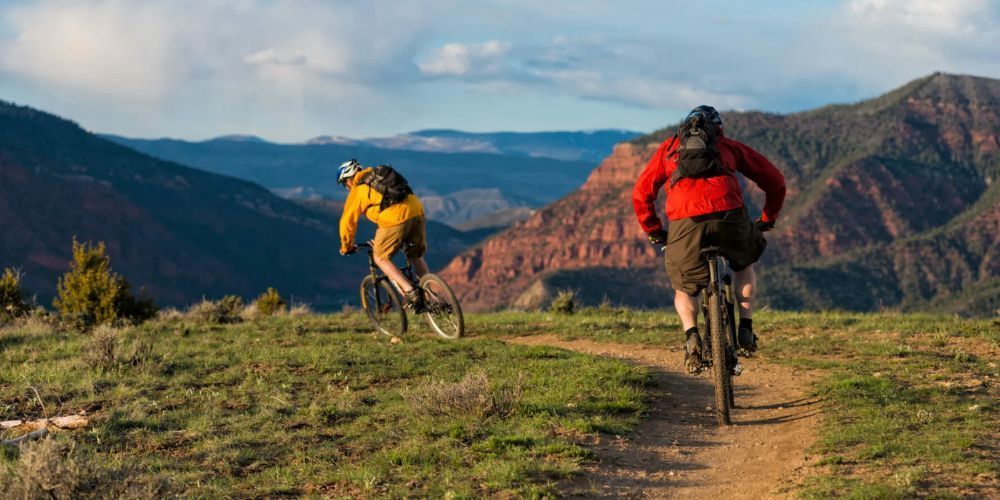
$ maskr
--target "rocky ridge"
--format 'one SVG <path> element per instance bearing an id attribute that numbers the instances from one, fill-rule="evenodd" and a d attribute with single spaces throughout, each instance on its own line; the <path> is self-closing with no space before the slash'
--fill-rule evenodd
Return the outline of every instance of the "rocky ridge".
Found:
<path id="1" fill-rule="evenodd" d="M 771 159 L 786 176 L 789 194 L 777 231 L 769 235 L 769 247 L 762 264 L 762 303 L 784 308 L 838 308 L 870 310 L 889 307 L 932 309 L 985 314 L 1000 306 L 1000 272 L 997 181 L 1000 170 L 1000 80 L 937 73 L 915 81 L 881 97 L 851 105 L 836 105 L 787 116 L 755 112 L 725 114 L 728 135 L 753 147 Z M 673 133 L 669 127 L 620 145 L 593 171 L 582 188 L 533 214 L 530 218 L 454 259 L 444 271 L 470 309 L 494 309 L 515 304 L 537 306 L 558 286 L 578 290 L 588 303 L 603 300 L 641 306 L 668 304 L 666 278 L 655 250 L 649 246 L 636 222 L 630 199 L 632 185 L 658 144 Z M 744 184 L 750 213 L 758 213 L 763 194 L 754 186 Z"/>

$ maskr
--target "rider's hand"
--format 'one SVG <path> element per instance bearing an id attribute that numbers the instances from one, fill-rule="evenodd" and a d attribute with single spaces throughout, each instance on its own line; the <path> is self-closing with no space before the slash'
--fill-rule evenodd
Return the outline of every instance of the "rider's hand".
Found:
<path id="1" fill-rule="evenodd" d="M 343 256 L 350 255 L 356 253 L 358 249 L 358 247 L 354 245 L 351 245 L 351 246 L 347 248 L 342 248 L 339 253 Z"/>
<path id="2" fill-rule="evenodd" d="M 763 218 L 759 218 L 753 223 L 756 229 L 761 232 L 766 232 L 771 230 L 774 228 L 775 222 L 773 221 L 764 221 Z"/>
<path id="3" fill-rule="evenodd" d="M 668 232 L 662 229 L 658 229 L 647 234 L 649 242 L 653 244 L 661 245 L 665 245 L 667 242 Z"/>

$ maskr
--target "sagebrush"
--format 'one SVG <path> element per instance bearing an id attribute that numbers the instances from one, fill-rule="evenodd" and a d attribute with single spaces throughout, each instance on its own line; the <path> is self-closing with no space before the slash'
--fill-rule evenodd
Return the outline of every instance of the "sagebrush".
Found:
<path id="1" fill-rule="evenodd" d="M 241 297 L 234 295 L 228 295 L 217 301 L 205 300 L 192 306 L 188 311 L 188 316 L 193 319 L 202 322 L 218 324 L 228 324 L 241 322 L 244 309 L 243 301 Z"/>
<path id="2" fill-rule="evenodd" d="M 155 316 L 157 309 L 152 299 L 141 294 L 137 298 L 131 291 L 130 285 L 124 277 L 113 272 L 104 242 L 95 245 L 89 242 L 81 243 L 73 239 L 73 260 L 70 264 L 70 270 L 60 278 L 57 287 L 58 295 L 53 303 L 63 324 L 76 330 L 87 331 L 98 325 L 124 323 L 139 323 Z"/>
<path id="3" fill-rule="evenodd" d="M 74 446 L 50 438 L 35 442 L 29 442 L 20 447 L 19 458 L 15 466 L 7 470 L 0 469 L 0 498 L 21 500 L 46 499 L 69 500 L 99 498 L 133 498 L 140 499 L 161 497 L 168 492 L 168 483 L 160 478 L 144 478 L 129 468 L 111 468 L 104 465 L 95 457 L 78 453 Z"/>
<path id="4" fill-rule="evenodd" d="M 101 325 L 94 329 L 89 340 L 84 346 L 82 357 L 85 363 L 93 369 L 104 371 L 129 367 L 144 367 L 149 366 L 157 359 L 153 352 L 153 344 L 149 339 L 136 335 L 129 339 L 124 330 L 106 325 Z"/>
<path id="5" fill-rule="evenodd" d="M 507 417 L 513 415 L 521 401 L 523 390 L 523 376 L 508 384 L 492 386 L 486 372 L 477 369 L 467 373 L 461 381 L 453 383 L 437 382 L 409 396 L 415 408 L 431 415 L 456 417 L 467 416 L 486 418 L 494 416 Z"/>

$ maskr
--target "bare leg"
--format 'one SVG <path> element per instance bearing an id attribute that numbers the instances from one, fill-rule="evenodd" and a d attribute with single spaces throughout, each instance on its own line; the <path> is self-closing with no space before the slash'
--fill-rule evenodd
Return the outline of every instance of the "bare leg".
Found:
<path id="1" fill-rule="evenodd" d="M 413 267 L 415 274 L 418 279 L 428 273 L 429 273 L 429 268 L 426 262 L 423 257 L 417 257 L 419 258 L 411 259 L 410 261 Z"/>
<path id="2" fill-rule="evenodd" d="M 679 290 L 675 292 L 674 304 L 682 324 L 682 329 L 686 331 L 691 328 L 696 326 L 697 322 L 697 316 L 700 300 L 697 296 L 691 296 Z"/>
<path id="3" fill-rule="evenodd" d="M 373 257 L 376 264 L 383 272 L 387 276 L 401 288 L 405 294 L 415 289 L 413 285 L 402 273 L 391 260 L 378 257 Z"/>
<path id="4" fill-rule="evenodd" d="M 739 315 L 741 318 L 752 319 L 752 299 L 756 283 L 756 278 L 753 264 L 741 271 L 735 272 L 736 289 L 736 293 L 740 311 Z"/>

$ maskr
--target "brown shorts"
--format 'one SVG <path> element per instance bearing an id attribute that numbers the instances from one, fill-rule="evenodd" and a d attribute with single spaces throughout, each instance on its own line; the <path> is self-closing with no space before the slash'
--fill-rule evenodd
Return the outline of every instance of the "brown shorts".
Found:
<path id="1" fill-rule="evenodd" d="M 761 232 L 755 228 L 744 207 L 737 209 L 673 221 L 670 221 L 668 229 L 668 241 L 665 252 L 665 266 L 673 288 L 691 295 L 696 295 L 707 285 L 709 278 L 708 266 L 700 253 L 701 248 L 712 246 L 720 247 L 731 268 L 736 271 L 742 270 L 758 260 L 766 247 L 766 242 Z"/>
<path id="2" fill-rule="evenodd" d="M 404 246 L 407 257 L 413 259 L 423 257 L 427 250 L 426 235 L 426 222 L 425 217 L 419 216 L 394 226 L 377 228 L 373 241 L 374 247 L 374 255 L 379 258 L 390 259 Z"/>

